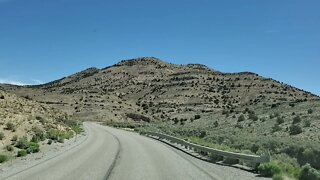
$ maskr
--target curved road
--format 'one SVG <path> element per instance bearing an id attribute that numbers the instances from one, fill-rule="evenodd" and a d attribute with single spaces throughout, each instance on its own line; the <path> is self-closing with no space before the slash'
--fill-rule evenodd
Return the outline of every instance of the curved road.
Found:
<path id="1" fill-rule="evenodd" d="M 152 139 L 134 133 L 103 126 L 93 123 L 86 122 L 84 125 L 87 131 L 88 137 L 84 142 L 54 158 L 45 161 L 37 165 L 11 175 L 5 179 L 12 180 L 78 180 L 100 180 L 104 179 L 119 180 L 175 180 L 179 179 L 184 180 L 193 179 L 197 180 L 202 179 L 257 179 L 255 175 L 235 168 L 221 166 L 201 161 L 183 153 L 169 146 Z"/>

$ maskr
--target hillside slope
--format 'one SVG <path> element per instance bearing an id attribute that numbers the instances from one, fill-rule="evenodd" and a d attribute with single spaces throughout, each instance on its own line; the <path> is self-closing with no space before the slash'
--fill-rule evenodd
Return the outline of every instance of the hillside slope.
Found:
<path id="1" fill-rule="evenodd" d="M 79 115 L 80 116 L 84 115 L 101 119 L 105 118 L 124 121 L 128 118 L 124 113 L 137 112 L 151 117 L 152 121 L 173 119 L 176 116 L 192 117 L 195 113 L 219 111 L 225 109 L 229 110 L 249 106 L 276 106 L 288 102 L 301 102 L 306 101 L 319 100 L 319 98 L 309 93 L 271 79 L 264 78 L 256 74 L 247 72 L 241 73 L 222 73 L 211 69 L 203 65 L 194 64 L 184 65 L 176 65 L 167 63 L 154 58 L 139 58 L 130 60 L 123 61 L 113 66 L 99 70 L 95 68 L 91 68 L 62 79 L 39 86 L 21 87 L 5 87 L 6 90 L 25 96 L 27 95 L 31 98 L 41 103 L 51 104 L 67 111 L 71 114 Z"/>
<path id="2" fill-rule="evenodd" d="M 199 64 L 178 65 L 165 62 L 155 58 L 146 57 L 122 61 L 112 66 L 101 69 L 91 68 L 53 82 L 41 85 L 24 87 L 8 85 L 1 85 L 0 88 L 12 93 L 20 95 L 65 111 L 74 118 L 83 120 L 102 121 L 110 123 L 122 122 L 131 127 L 142 127 L 149 130 L 160 131 L 178 136 L 185 137 L 230 147 L 236 149 L 246 149 L 258 154 L 268 150 L 276 154 L 285 154 L 296 157 L 309 147 L 313 149 L 319 145 L 320 137 L 320 101 L 318 96 L 272 79 L 263 77 L 251 72 L 233 73 L 223 73 Z M 288 153 L 291 149 L 296 149 L 296 151 Z"/>
<path id="3" fill-rule="evenodd" d="M 0 153 L 6 151 L 8 145 L 15 145 L 17 140 L 22 137 L 27 137 L 29 140 L 35 134 L 39 135 L 39 133 L 45 134 L 48 130 L 53 129 L 66 130 L 68 127 L 69 118 L 67 114 L 58 110 L 56 110 L 51 107 L 44 105 L 38 103 L 25 98 L 19 97 L 13 94 L 8 93 L 0 90 L 0 131 L 1 135 L 0 144 Z M 14 149 L 7 153 L 15 154 L 18 149 Z"/>

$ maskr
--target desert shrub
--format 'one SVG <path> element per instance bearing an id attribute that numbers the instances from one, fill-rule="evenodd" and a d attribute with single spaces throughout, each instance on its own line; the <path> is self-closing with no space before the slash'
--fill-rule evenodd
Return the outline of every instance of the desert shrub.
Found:
<path id="1" fill-rule="evenodd" d="M 285 179 L 283 174 L 276 174 L 272 176 L 272 180 L 285 180 L 286 178 Z"/>
<path id="2" fill-rule="evenodd" d="M 6 150 L 11 152 L 12 151 L 14 150 L 14 147 L 10 145 L 7 145 L 6 148 Z"/>
<path id="3" fill-rule="evenodd" d="M 38 115 L 34 117 L 36 118 L 34 119 L 41 121 L 44 119 L 42 116 Z"/>
<path id="4" fill-rule="evenodd" d="M 27 151 L 23 149 L 24 150 L 19 150 L 17 153 L 17 157 L 23 157 L 27 155 Z"/>
<path id="5" fill-rule="evenodd" d="M 284 119 L 281 117 L 277 117 L 277 123 L 280 124 L 284 123 Z"/>
<path id="6" fill-rule="evenodd" d="M 52 129 L 50 129 L 47 133 L 46 135 L 48 139 L 50 139 L 56 141 L 58 140 L 59 136 L 58 130 Z"/>
<path id="7" fill-rule="evenodd" d="M 63 143 L 65 139 L 69 139 L 69 138 L 73 137 L 73 133 L 74 132 L 70 131 L 67 132 L 54 129 L 50 129 L 47 133 L 47 138 L 53 140 L 53 141 Z"/>
<path id="8" fill-rule="evenodd" d="M 199 137 L 200 138 L 204 138 L 206 135 L 206 131 L 201 131 Z"/>
<path id="9" fill-rule="evenodd" d="M 295 116 L 293 119 L 293 124 L 300 123 L 301 121 L 301 120 L 300 116 Z"/>
<path id="10" fill-rule="evenodd" d="M 6 137 L 5 136 L 3 132 L 0 132 L 0 140 L 2 140 Z"/>
<path id="11" fill-rule="evenodd" d="M 219 125 L 219 124 L 216 120 L 214 123 L 214 127 L 218 127 Z"/>
<path id="12" fill-rule="evenodd" d="M 33 135 L 30 141 L 33 142 L 37 143 L 41 140 L 35 135 Z"/>
<path id="13" fill-rule="evenodd" d="M 297 165 L 293 165 L 286 161 L 278 161 L 278 160 L 274 162 L 279 166 L 279 167 L 281 171 L 282 172 L 278 174 L 286 175 L 287 177 L 296 178 L 297 178 L 300 172 L 300 167 Z"/>
<path id="14" fill-rule="evenodd" d="M 307 163 L 308 163 L 313 167 L 317 169 L 320 169 L 320 148 L 317 146 L 312 146 L 307 147 L 303 145 L 295 143 L 292 144 L 287 146 L 281 150 L 281 151 L 289 156 L 297 159 L 297 161 L 301 166 L 306 164 Z"/>
<path id="15" fill-rule="evenodd" d="M 260 148 L 261 147 L 257 144 L 252 144 L 251 148 L 250 146 L 250 151 L 254 153 L 258 153 L 257 152 Z"/>
<path id="16" fill-rule="evenodd" d="M 51 145 L 53 141 L 50 139 L 49 139 L 47 144 L 50 145 Z"/>
<path id="17" fill-rule="evenodd" d="M 289 127 L 289 131 L 290 135 L 296 135 L 302 133 L 302 128 L 298 125 L 294 124 Z"/>
<path id="18" fill-rule="evenodd" d="M 29 154 L 30 153 L 36 153 L 40 151 L 40 147 L 38 143 L 34 142 L 29 142 L 27 138 L 25 137 L 23 137 L 19 139 L 16 144 L 16 147 L 23 150 L 27 150 L 25 151 Z"/>
<path id="19" fill-rule="evenodd" d="M 320 180 L 320 172 L 310 166 L 310 164 L 307 164 L 303 166 L 301 171 L 299 175 L 299 180 Z"/>
<path id="20" fill-rule="evenodd" d="M 308 163 L 313 167 L 319 169 L 320 169 L 320 150 L 317 148 L 316 147 L 312 148 L 308 147 L 310 148 L 305 148 L 302 153 L 300 152 L 297 157 L 299 164 L 303 165 L 307 163 Z"/>
<path id="21" fill-rule="evenodd" d="M 12 132 L 15 128 L 15 126 L 12 122 L 8 122 L 6 125 L 6 129 L 8 130 L 12 130 Z"/>
<path id="22" fill-rule="evenodd" d="M 34 142 L 29 142 L 28 147 L 27 146 L 26 150 L 28 154 L 32 153 L 36 153 L 40 151 L 40 147 L 39 144 L 38 144 Z"/>
<path id="23" fill-rule="evenodd" d="M 271 119 L 272 119 L 276 116 L 274 114 L 270 114 L 269 117 Z"/>
<path id="24" fill-rule="evenodd" d="M 255 111 L 249 109 L 247 112 L 249 114 L 255 114 Z"/>
<path id="25" fill-rule="evenodd" d="M 0 163 L 2 163 L 8 160 L 8 156 L 1 154 L 0 155 Z"/>
<path id="26" fill-rule="evenodd" d="M 281 130 L 281 126 L 280 128 L 279 124 L 275 124 L 272 128 L 272 132 L 277 132 Z"/>
<path id="27" fill-rule="evenodd" d="M 174 124 L 178 124 L 179 122 L 180 121 L 176 118 L 173 119 L 174 123 Z"/>
<path id="28" fill-rule="evenodd" d="M 15 146 L 20 149 L 24 149 L 28 148 L 28 144 L 29 144 L 27 137 L 23 137 L 21 138 L 17 141 Z"/>
<path id="29" fill-rule="evenodd" d="M 311 124 L 310 120 L 305 120 L 304 123 L 304 127 L 310 127 L 311 125 Z"/>
<path id="30" fill-rule="evenodd" d="M 201 118 L 202 117 L 198 114 L 196 115 L 195 115 L 194 119 L 196 120 Z"/>
<path id="31" fill-rule="evenodd" d="M 37 128 L 33 128 L 32 130 L 34 133 L 33 137 L 32 137 L 31 141 L 34 142 L 44 141 L 46 139 L 45 134 L 41 129 Z"/>
<path id="32" fill-rule="evenodd" d="M 65 138 L 68 139 L 72 138 L 74 135 L 75 134 L 71 131 L 67 131 L 65 134 Z"/>
<path id="33" fill-rule="evenodd" d="M 222 113 L 222 115 L 225 115 L 229 113 L 227 110 L 223 110 Z"/>
<path id="34" fill-rule="evenodd" d="M 253 113 L 250 113 L 249 115 L 249 119 L 254 120 L 252 121 L 257 121 L 258 120 L 258 116 Z"/>
<path id="35" fill-rule="evenodd" d="M 312 114 L 313 112 L 313 110 L 312 109 L 308 109 L 308 114 Z"/>
<path id="36" fill-rule="evenodd" d="M 244 121 L 245 119 L 244 115 L 242 113 L 238 118 L 238 122 Z"/>
<path id="37" fill-rule="evenodd" d="M 11 140 L 12 141 L 17 141 L 18 140 L 18 136 L 16 135 L 14 135 Z"/>
<path id="38" fill-rule="evenodd" d="M 280 169 L 279 165 L 274 162 L 270 162 L 268 163 L 260 164 L 258 168 L 259 173 L 263 176 L 266 177 L 271 177 L 275 175 L 275 174 L 279 174 L 281 173 L 281 169 Z"/>

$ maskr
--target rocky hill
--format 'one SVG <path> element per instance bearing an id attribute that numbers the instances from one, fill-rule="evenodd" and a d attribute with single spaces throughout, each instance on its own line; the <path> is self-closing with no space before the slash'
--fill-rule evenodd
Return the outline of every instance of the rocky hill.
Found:
<path id="1" fill-rule="evenodd" d="M 79 117 L 89 120 L 92 118 L 101 120 L 127 121 L 127 113 L 137 113 L 149 117 L 151 121 L 165 121 L 181 117 L 189 119 L 196 114 L 203 113 L 205 114 L 220 111 L 232 111 L 250 106 L 261 107 L 276 107 L 285 103 L 295 103 L 319 100 L 319 97 L 312 94 L 274 80 L 262 77 L 254 73 L 247 72 L 237 73 L 222 73 L 211 69 L 203 65 L 196 64 L 180 65 L 176 65 L 167 63 L 155 58 L 136 58 L 138 59 L 125 60 L 113 66 L 102 69 L 90 68 L 75 74 L 43 85 L 37 86 L 22 87 L 16 86 L 2 86 L 3 89 L 16 94 L 33 99 L 41 103 L 48 104 L 66 111 L 70 114 Z"/>
<path id="2" fill-rule="evenodd" d="M 139 58 L 135 59 L 122 61 L 116 65 L 102 69 L 90 68 L 70 76 L 40 86 L 18 87 L 3 87 L 8 91 L 13 92 L 22 96 L 27 96 L 41 103 L 49 104 L 67 111 L 70 114 L 90 120 L 91 118 L 95 119 L 104 120 L 127 121 L 127 113 L 137 113 L 149 117 L 151 121 L 166 121 L 178 117 L 183 117 L 189 119 L 199 113 L 210 113 L 225 110 L 234 110 L 243 108 L 249 106 L 256 106 L 275 107 L 285 103 L 291 102 L 293 103 L 318 100 L 319 98 L 312 94 L 274 80 L 265 78 L 253 73 L 248 72 L 238 73 L 222 73 L 211 69 L 203 65 L 196 64 L 180 65 L 170 64 L 154 58 Z"/>
<path id="3" fill-rule="evenodd" d="M 269 78 L 265 78 L 251 72 L 231 73 L 223 73 L 199 64 L 176 65 L 165 62 L 155 58 L 146 57 L 122 61 L 112 66 L 101 69 L 91 68 L 61 79 L 41 85 L 23 87 L 19 86 L 5 85 L 0 86 L 4 90 L 62 110 L 77 119 L 97 121 L 122 122 L 163 123 L 171 129 L 178 129 L 182 132 L 197 129 L 207 130 L 207 137 L 214 136 L 214 141 L 223 142 L 223 138 L 217 140 L 217 134 L 230 134 L 230 137 L 240 137 L 239 133 L 245 135 L 250 133 L 255 135 L 254 140 L 265 137 L 291 138 L 290 130 L 294 117 L 299 116 L 300 120 L 296 125 L 302 126 L 302 131 L 293 137 L 315 141 L 320 139 L 318 131 L 319 127 L 319 97 L 313 94 Z"/>

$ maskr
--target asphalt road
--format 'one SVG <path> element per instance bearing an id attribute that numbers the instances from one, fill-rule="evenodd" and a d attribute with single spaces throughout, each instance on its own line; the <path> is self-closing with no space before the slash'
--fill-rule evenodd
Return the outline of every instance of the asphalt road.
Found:
<path id="1" fill-rule="evenodd" d="M 106 179 L 117 180 L 183 180 L 193 179 L 197 180 L 204 179 L 257 179 L 253 174 L 234 168 L 221 166 L 205 162 L 185 154 L 169 146 L 155 140 L 130 132 L 102 126 L 94 123 L 85 122 L 84 125 L 87 130 L 88 138 L 78 146 L 56 157 L 43 162 L 37 165 L 14 174 L 6 178 L 9 180 L 98 180 Z"/>

